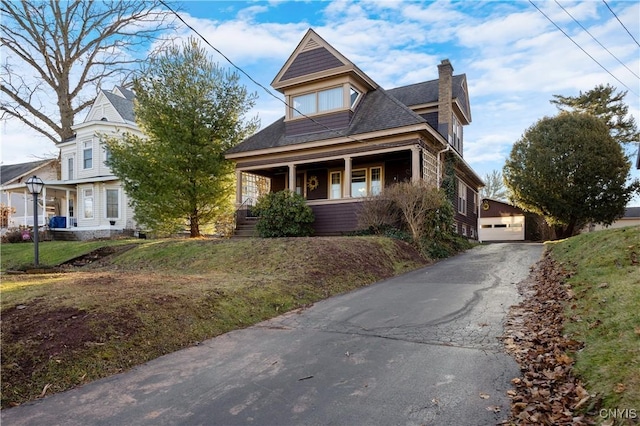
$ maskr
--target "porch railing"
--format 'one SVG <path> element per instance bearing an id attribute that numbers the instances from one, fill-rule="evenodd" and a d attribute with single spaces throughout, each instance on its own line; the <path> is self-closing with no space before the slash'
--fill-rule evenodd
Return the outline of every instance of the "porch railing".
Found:
<path id="1" fill-rule="evenodd" d="M 256 200 L 252 198 L 247 198 L 240 206 L 236 211 L 235 217 L 236 221 L 236 224 L 245 222 L 249 218 L 256 218 L 258 217 L 254 209 Z"/>

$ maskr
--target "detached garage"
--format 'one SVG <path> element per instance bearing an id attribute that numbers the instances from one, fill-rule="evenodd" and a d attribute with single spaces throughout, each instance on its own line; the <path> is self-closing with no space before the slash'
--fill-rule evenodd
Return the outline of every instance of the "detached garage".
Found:
<path id="1" fill-rule="evenodd" d="M 525 216 L 522 210 L 509 204 L 503 202 L 490 199 L 483 199 L 480 210 L 479 229 L 479 234 L 478 236 L 480 241 L 525 241 Z"/>

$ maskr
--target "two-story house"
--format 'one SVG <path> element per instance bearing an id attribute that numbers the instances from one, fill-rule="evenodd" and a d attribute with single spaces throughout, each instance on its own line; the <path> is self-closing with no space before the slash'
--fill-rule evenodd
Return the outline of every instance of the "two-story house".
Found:
<path id="1" fill-rule="evenodd" d="M 83 122 L 72 127 L 76 135 L 57 144 L 60 151 L 60 157 L 57 175 L 48 174 L 43 175 L 37 171 L 30 171 L 28 175 L 38 174 L 45 184 L 43 202 L 43 210 L 48 212 L 38 223 L 50 226 L 53 233 L 59 238 L 80 239 L 105 238 L 132 231 L 136 228 L 132 209 L 129 205 L 129 200 L 119 180 L 105 164 L 109 154 L 101 140 L 101 135 L 117 136 L 126 132 L 143 136 L 135 123 L 133 108 L 134 93 L 126 88 L 118 86 L 111 91 L 101 91 Z M 20 185 L 14 185 L 8 190 L 25 194 L 24 183 Z"/>
<path id="2" fill-rule="evenodd" d="M 438 67 L 438 78 L 421 83 L 385 90 L 310 28 L 270 85 L 283 94 L 287 105 L 284 116 L 228 151 L 226 157 L 236 163 L 236 201 L 240 209 L 249 202 L 246 181 L 268 179 L 270 191 L 289 189 L 304 196 L 315 215 L 315 235 L 336 235 L 357 229 L 357 205 L 368 196 L 379 194 L 383 188 L 396 182 L 422 180 L 441 187 L 447 173 L 455 173 L 456 231 L 471 238 L 477 238 L 478 208 L 478 190 L 484 183 L 463 158 L 463 127 L 471 122 L 470 105 L 465 74 L 454 75 L 451 63 L 444 59 Z"/>

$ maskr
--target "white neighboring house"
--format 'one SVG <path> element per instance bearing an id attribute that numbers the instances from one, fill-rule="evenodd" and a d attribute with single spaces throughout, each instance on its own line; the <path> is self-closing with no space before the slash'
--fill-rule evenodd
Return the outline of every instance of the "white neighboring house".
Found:
<path id="1" fill-rule="evenodd" d="M 123 87 L 117 86 L 111 91 L 101 91 L 83 122 L 72 127 L 76 136 L 56 144 L 60 150 L 60 175 L 55 179 L 39 176 L 44 180 L 47 200 L 55 198 L 59 206 L 55 214 L 47 223 L 56 238 L 63 239 L 62 233 L 67 233 L 75 239 L 104 238 L 135 230 L 136 224 L 133 218 L 133 210 L 129 205 L 129 199 L 120 182 L 105 163 L 109 154 L 100 140 L 100 134 L 119 135 L 127 133 L 143 136 L 135 123 L 133 108 L 134 93 Z"/>
<path id="2" fill-rule="evenodd" d="M 605 229 L 609 229 L 620 228 L 630 226 L 640 226 L 640 207 L 626 207 L 624 216 L 609 225 L 596 224 L 592 224 L 586 227 L 583 232 L 587 231 L 589 232 L 601 230 Z"/>
<path id="3" fill-rule="evenodd" d="M 0 166 L 0 203 L 9 208 L 11 212 L 8 216 L 6 222 L 2 221 L 2 229 L 23 227 L 32 227 L 34 223 L 33 196 L 27 189 L 26 182 L 29 178 L 35 175 L 46 181 L 55 181 L 59 179 L 59 163 L 58 158 L 41 160 L 25 163 L 5 165 Z M 49 218 L 59 213 L 59 203 L 52 194 L 47 192 L 46 187 L 38 198 L 38 225 L 48 224 Z"/>

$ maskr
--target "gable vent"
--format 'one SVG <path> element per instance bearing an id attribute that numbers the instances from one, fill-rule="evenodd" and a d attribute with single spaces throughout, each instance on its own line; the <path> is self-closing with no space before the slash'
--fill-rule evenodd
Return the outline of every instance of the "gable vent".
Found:
<path id="1" fill-rule="evenodd" d="M 320 47 L 319 43 L 315 40 L 314 39 L 310 39 L 307 43 L 302 50 L 302 52 L 312 50 Z"/>

